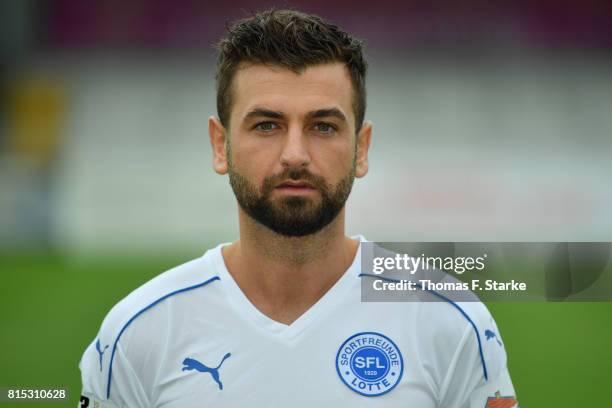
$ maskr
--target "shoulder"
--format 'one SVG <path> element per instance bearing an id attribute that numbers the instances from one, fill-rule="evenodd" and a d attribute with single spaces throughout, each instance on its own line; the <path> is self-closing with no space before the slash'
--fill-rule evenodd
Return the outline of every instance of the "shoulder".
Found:
<path id="1" fill-rule="evenodd" d="M 143 335 L 147 336 L 149 340 L 145 342 L 149 347 L 154 343 L 150 334 L 163 323 L 165 314 L 160 312 L 171 302 L 198 291 L 208 291 L 214 293 L 217 289 L 215 283 L 220 279 L 216 272 L 214 262 L 219 261 L 214 258 L 221 255 L 219 247 L 209 251 L 203 256 L 173 268 L 163 273 L 136 289 L 115 305 L 105 317 L 98 333 L 83 355 L 79 364 L 82 374 L 84 389 L 103 398 L 108 398 L 110 394 L 110 382 L 117 364 L 117 355 L 125 351 L 125 346 L 133 331 L 128 329 L 136 325 L 145 323 Z M 130 364 L 126 360 L 122 358 L 122 364 Z"/>
<path id="2" fill-rule="evenodd" d="M 506 369 L 506 355 L 498 328 L 493 317 L 487 307 L 479 301 L 465 302 L 454 302 L 444 297 L 434 302 L 425 302 L 421 304 L 420 320 L 428 333 L 433 342 L 439 345 L 438 351 L 447 344 L 450 361 L 458 359 L 459 354 L 471 355 L 476 362 L 483 379 L 487 381 L 491 378 L 496 378 L 498 374 Z"/>
<path id="3" fill-rule="evenodd" d="M 136 289 L 115 305 L 106 316 L 101 327 L 100 333 L 111 338 L 119 334 L 124 327 L 143 313 L 155 307 L 166 300 L 182 294 L 209 286 L 219 279 L 210 259 L 209 252 L 202 257 L 192 260 L 169 270 L 163 273 Z"/>
<path id="4" fill-rule="evenodd" d="M 457 302 L 447 301 L 435 303 L 436 307 L 428 307 L 426 303 L 423 308 L 431 310 L 424 313 L 424 317 L 435 322 L 427 337 L 435 345 L 427 350 L 432 354 L 440 357 L 433 360 L 438 363 L 438 395 L 443 406 L 455 406 L 458 402 L 462 407 L 465 401 L 476 401 L 476 406 L 485 405 L 487 398 L 499 390 L 506 391 L 505 395 L 514 395 L 507 367 L 507 357 L 503 341 L 493 317 L 485 305 L 480 302 Z"/>

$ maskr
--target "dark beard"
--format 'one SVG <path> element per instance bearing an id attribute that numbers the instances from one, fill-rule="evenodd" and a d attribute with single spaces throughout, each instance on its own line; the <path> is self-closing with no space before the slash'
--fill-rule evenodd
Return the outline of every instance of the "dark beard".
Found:
<path id="1" fill-rule="evenodd" d="M 289 237 L 301 237 L 313 234 L 321 230 L 337 217 L 349 196 L 355 176 L 355 168 L 354 163 L 350 172 L 333 189 L 328 186 L 324 179 L 309 172 L 305 169 L 288 169 L 277 175 L 265 178 L 262 184 L 261 193 L 258 193 L 257 189 L 246 177 L 235 171 L 230 162 L 229 169 L 229 179 L 236 198 L 240 206 L 251 218 L 275 232 L 281 235 Z M 304 181 L 310 183 L 321 195 L 320 204 L 316 204 L 312 198 L 297 196 L 284 197 L 273 203 L 271 197 L 274 187 L 287 179 Z"/>

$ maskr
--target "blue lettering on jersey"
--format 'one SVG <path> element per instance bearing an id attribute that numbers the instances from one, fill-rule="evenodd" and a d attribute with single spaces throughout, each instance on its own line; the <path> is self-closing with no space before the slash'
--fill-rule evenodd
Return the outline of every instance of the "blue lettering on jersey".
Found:
<path id="1" fill-rule="evenodd" d="M 374 332 L 362 332 L 349 337 L 339 348 L 336 357 L 336 367 L 338 375 L 347 387 L 363 396 L 374 397 L 390 392 L 401 380 L 403 373 L 403 357 L 397 345 L 389 338 L 382 334 Z"/>
<path id="2" fill-rule="evenodd" d="M 102 371 L 102 367 L 103 355 L 108 347 L 110 346 L 108 345 L 106 345 L 103 350 L 101 347 L 100 339 L 98 338 L 96 342 L 96 349 L 99 355 L 100 369 L 100 371 Z"/>
<path id="3" fill-rule="evenodd" d="M 185 358 L 183 361 L 183 366 L 182 371 L 195 370 L 199 372 L 206 373 L 210 373 L 212 377 L 217 383 L 220 390 L 223 390 L 223 386 L 221 380 L 220 382 L 219 370 L 224 361 L 231 356 L 231 353 L 226 353 L 225 355 L 217 367 L 211 368 L 196 360 L 191 358 Z"/>
<path id="4" fill-rule="evenodd" d="M 486 339 L 487 341 L 493 339 L 495 339 L 500 347 L 502 344 L 498 337 L 497 337 L 496 333 L 491 330 L 487 329 L 485 332 Z"/>

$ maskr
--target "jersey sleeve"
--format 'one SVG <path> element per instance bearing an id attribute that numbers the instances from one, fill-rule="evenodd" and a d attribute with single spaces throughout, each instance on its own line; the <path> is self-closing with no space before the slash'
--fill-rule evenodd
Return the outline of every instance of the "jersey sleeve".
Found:
<path id="1" fill-rule="evenodd" d="M 149 407 L 155 405 L 156 401 L 151 401 L 158 365 L 152 361 L 157 354 L 164 337 L 150 335 L 155 330 L 168 331 L 161 328 L 162 322 L 168 322 L 163 300 L 188 288 L 200 287 L 218 278 L 210 274 L 206 276 L 202 272 L 210 269 L 202 258 L 198 258 L 163 273 L 136 289 L 114 306 L 106 316 L 95 339 L 86 349 L 79 364 L 82 380 L 82 395 L 78 406 L 84 408 L 94 407 L 99 408 L 130 408 Z"/>
<path id="2" fill-rule="evenodd" d="M 472 319 L 467 326 L 455 354 L 445 380 L 441 402 L 441 407 L 466 408 L 518 408 L 518 403 L 507 365 L 507 358 L 503 342 L 494 320 L 484 305 L 480 304 L 475 304 L 468 307 L 477 312 L 472 314 Z"/>
<path id="3" fill-rule="evenodd" d="M 82 381 L 82 390 L 78 406 L 80 408 L 100 407 L 98 408 L 148 407 L 149 403 L 139 380 L 123 350 L 121 344 L 107 344 L 99 339 L 105 337 L 101 334 L 86 350 L 79 364 Z M 112 390 L 110 386 L 112 381 Z"/>

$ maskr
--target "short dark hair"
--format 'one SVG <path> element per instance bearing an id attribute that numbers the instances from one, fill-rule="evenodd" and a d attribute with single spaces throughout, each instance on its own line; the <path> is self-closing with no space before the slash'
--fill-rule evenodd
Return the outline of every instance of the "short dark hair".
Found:
<path id="1" fill-rule="evenodd" d="M 356 120 L 356 130 L 360 129 L 363 123 L 366 106 L 366 96 L 365 81 L 367 65 L 363 55 L 363 43 L 342 30 L 335 25 L 325 21 L 318 16 L 293 10 L 278 10 L 272 9 L 257 13 L 250 17 L 236 21 L 227 28 L 228 36 L 220 41 L 217 45 L 219 52 L 216 69 L 217 111 L 221 123 L 227 127 L 232 103 L 231 86 L 233 77 L 241 63 L 246 62 L 267 64 L 280 66 L 298 73 L 311 66 L 325 63 L 338 62 L 344 63 L 349 71 L 353 88 L 353 108 Z"/>

